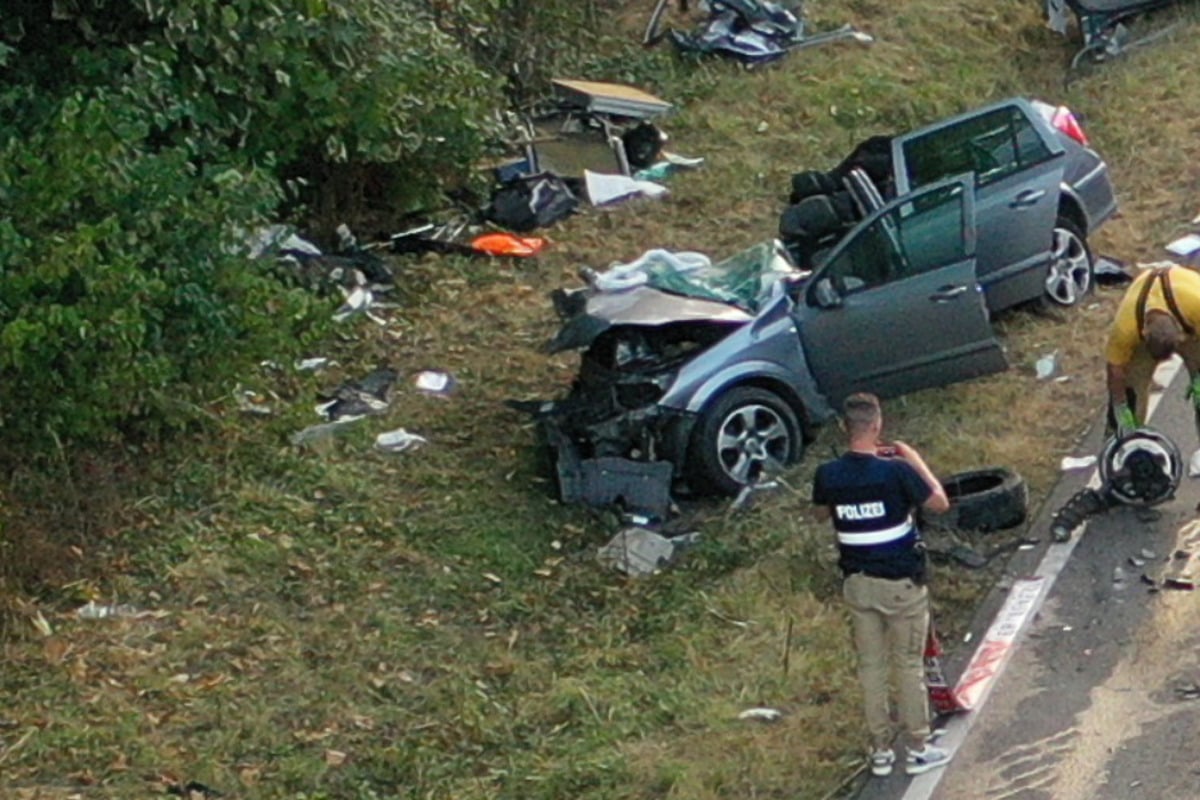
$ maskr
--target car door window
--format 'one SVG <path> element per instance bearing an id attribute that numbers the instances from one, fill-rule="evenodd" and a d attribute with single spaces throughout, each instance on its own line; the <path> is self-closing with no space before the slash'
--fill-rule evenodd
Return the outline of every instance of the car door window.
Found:
<path id="1" fill-rule="evenodd" d="M 967 258 L 967 248 L 963 183 L 956 182 L 923 193 L 913 200 L 899 204 L 853 235 L 844 249 L 834 256 L 822 273 L 840 294 L 850 294 L 939 268 Z"/>
<path id="2" fill-rule="evenodd" d="M 904 160 L 910 188 L 916 188 L 955 174 L 975 172 L 977 185 L 987 185 L 1048 158 L 1053 154 L 1032 123 L 1019 106 L 1006 106 L 918 136 L 903 143 Z"/>

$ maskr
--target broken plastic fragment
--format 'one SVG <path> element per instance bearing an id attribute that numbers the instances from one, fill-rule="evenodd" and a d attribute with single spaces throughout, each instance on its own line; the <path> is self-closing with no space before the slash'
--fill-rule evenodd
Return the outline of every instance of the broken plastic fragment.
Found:
<path id="1" fill-rule="evenodd" d="M 1035 366 L 1035 372 L 1038 380 L 1044 380 L 1054 375 L 1058 367 L 1058 351 L 1056 350 L 1037 359 Z"/>
<path id="2" fill-rule="evenodd" d="M 760 707 L 755 707 L 743 711 L 738 714 L 738 720 L 745 720 L 776 721 L 782 717 L 782 712 L 774 708 Z"/>
<path id="3" fill-rule="evenodd" d="M 414 380 L 415 387 L 418 391 L 428 394 L 446 396 L 454 392 L 458 385 L 457 381 L 450 373 L 438 370 L 426 370 L 417 374 Z"/>
<path id="4" fill-rule="evenodd" d="M 325 357 L 314 357 L 297 360 L 294 364 L 295 371 L 315 371 L 327 366 L 331 363 L 329 358 Z"/>
<path id="5" fill-rule="evenodd" d="M 1097 457 L 1093 455 L 1077 457 L 1068 456 L 1063 458 L 1060 466 L 1063 471 L 1067 471 L 1077 469 L 1081 469 L 1093 466 L 1097 463 Z"/>
<path id="6" fill-rule="evenodd" d="M 371 314 L 369 310 L 374 301 L 374 294 L 365 287 L 360 285 L 347 292 L 343 287 L 345 298 L 344 302 L 335 312 L 333 316 L 334 321 L 341 322 L 357 314 L 362 313 L 378 323 L 385 322 Z"/>
<path id="7" fill-rule="evenodd" d="M 419 435 L 408 432 L 401 428 L 392 431 L 379 434 L 376 438 L 375 446 L 378 449 L 390 452 L 403 452 L 410 449 L 414 449 L 427 442 L 425 438 Z"/>
<path id="8" fill-rule="evenodd" d="M 669 190 L 664 186 L 650 181 L 642 181 L 622 175 L 605 174 L 584 170 L 584 175 L 588 198 L 592 204 L 597 206 L 634 196 L 642 195 L 657 198 L 667 194 Z"/>
<path id="9" fill-rule="evenodd" d="M 126 618 L 133 618 L 151 615 L 152 612 L 144 612 L 131 605 L 125 604 L 118 604 L 98 605 L 94 601 L 90 601 L 76 610 L 76 615 L 81 619 Z"/>

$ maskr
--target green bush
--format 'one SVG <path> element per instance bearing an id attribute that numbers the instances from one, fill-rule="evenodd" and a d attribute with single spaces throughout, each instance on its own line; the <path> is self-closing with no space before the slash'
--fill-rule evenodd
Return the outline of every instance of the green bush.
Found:
<path id="1" fill-rule="evenodd" d="M 92 2 L 21 7 L 0 26 L 0 422 L 9 440 L 38 441 L 51 432 L 61 439 L 103 440 L 134 420 L 166 425 L 194 416 L 196 403 L 227 390 L 236 374 L 261 357 L 285 358 L 321 329 L 310 296 L 281 287 L 236 246 L 238 235 L 274 218 L 285 201 L 310 200 L 379 168 L 404 190 L 398 202 L 416 203 L 435 196 L 447 175 L 468 169 L 482 150 L 494 92 L 476 65 L 414 5 L 383 0 L 194 2 L 149 0 L 135 6 Z"/>

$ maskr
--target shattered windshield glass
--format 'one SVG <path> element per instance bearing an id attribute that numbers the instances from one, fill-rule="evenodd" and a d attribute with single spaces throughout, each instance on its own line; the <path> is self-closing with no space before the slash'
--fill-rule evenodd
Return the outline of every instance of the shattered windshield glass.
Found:
<path id="1" fill-rule="evenodd" d="M 768 240 L 711 266 L 681 272 L 662 262 L 647 264 L 648 285 L 658 290 L 689 297 L 716 301 L 734 305 L 754 315 L 772 295 L 772 290 L 781 278 L 800 274 L 775 242 Z"/>

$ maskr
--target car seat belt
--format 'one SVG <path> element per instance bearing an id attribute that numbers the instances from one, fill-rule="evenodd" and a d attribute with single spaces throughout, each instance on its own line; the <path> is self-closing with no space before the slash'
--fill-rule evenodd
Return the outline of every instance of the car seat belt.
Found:
<path id="1" fill-rule="evenodd" d="M 1169 275 L 1171 268 L 1154 269 L 1149 278 L 1141 288 L 1136 309 L 1136 316 L 1138 335 L 1141 336 L 1144 329 L 1144 325 L 1148 296 L 1155 282 L 1161 282 L 1164 299 L 1169 311 L 1187 335 L 1195 336 L 1195 329 L 1183 315 L 1176 301 L 1170 282 Z"/>

